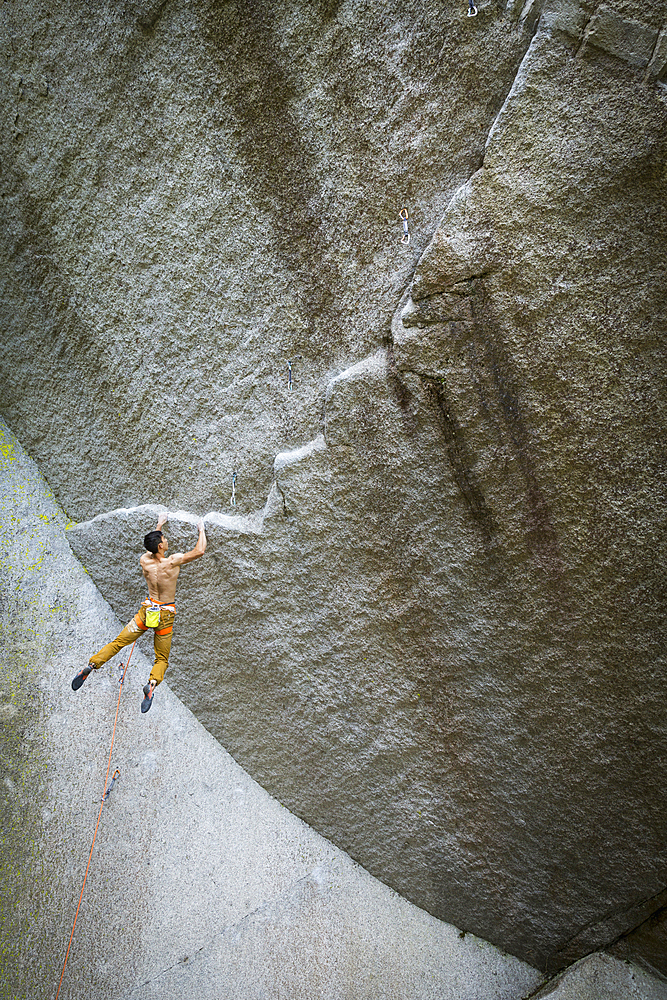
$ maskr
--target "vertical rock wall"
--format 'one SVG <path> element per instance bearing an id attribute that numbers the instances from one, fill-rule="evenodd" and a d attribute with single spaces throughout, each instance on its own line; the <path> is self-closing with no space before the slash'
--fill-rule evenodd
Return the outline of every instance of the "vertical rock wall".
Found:
<path id="1" fill-rule="evenodd" d="M 331 375 L 375 349 L 387 335 L 390 316 L 453 191 L 479 165 L 486 134 L 511 85 L 528 40 L 498 3 L 487 6 L 477 20 L 465 18 L 465 3 L 249 3 L 191 2 L 53 5 L 31 1 L 6 5 L 2 12 L 3 135 L 4 313 L 2 413 L 14 424 L 72 516 L 82 520 L 118 506 L 153 501 L 220 508 L 229 501 L 232 471 L 238 471 L 238 503 L 248 512 L 264 502 L 275 452 L 313 438 L 320 430 L 323 389 Z M 402 206 L 408 206 L 413 243 L 400 245 Z M 293 363 L 294 392 L 287 392 L 287 360 Z"/>
<path id="2" fill-rule="evenodd" d="M 30 116 L 11 154 L 13 186 L 6 202 L 11 234 L 3 410 L 42 464 L 77 524 L 70 542 L 120 616 L 129 616 L 144 593 L 135 559 L 161 504 L 169 508 L 171 549 L 193 545 L 196 517 L 206 511 L 211 542 L 205 560 L 184 571 L 169 679 L 201 721 L 265 787 L 407 898 L 551 971 L 646 921 L 667 883 L 664 776 L 657 765 L 665 742 L 663 527 L 665 176 L 664 7 L 528 3 L 519 9 L 481 5 L 477 20 L 457 8 L 305 8 L 166 5 L 159 18 L 113 15 L 103 41 L 82 14 L 75 37 L 110 62 L 79 86 L 100 102 L 93 134 L 124 136 L 121 125 L 135 114 L 145 151 L 141 166 L 125 153 L 106 176 L 105 202 L 62 189 L 34 197 L 41 213 L 28 214 L 30 147 Z M 86 260 L 97 283 L 56 315 L 51 284 Z M 217 194 L 202 132 L 225 135 L 225 192 Z M 33 235 L 49 231 L 51 277 L 36 271 Z M 408 202 L 414 242 L 401 249 L 396 209 Z M 286 359 L 293 359 L 294 391 L 286 389 Z M 236 469 L 239 507 L 227 504 Z"/>

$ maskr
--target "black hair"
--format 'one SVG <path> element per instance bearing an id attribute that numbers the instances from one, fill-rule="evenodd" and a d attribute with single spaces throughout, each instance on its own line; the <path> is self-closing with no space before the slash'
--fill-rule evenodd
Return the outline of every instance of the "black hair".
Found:
<path id="1" fill-rule="evenodd" d="M 162 532 L 158 530 L 153 530 L 146 535 L 144 539 L 144 545 L 147 550 L 153 554 L 157 554 L 159 545 L 163 538 Z"/>

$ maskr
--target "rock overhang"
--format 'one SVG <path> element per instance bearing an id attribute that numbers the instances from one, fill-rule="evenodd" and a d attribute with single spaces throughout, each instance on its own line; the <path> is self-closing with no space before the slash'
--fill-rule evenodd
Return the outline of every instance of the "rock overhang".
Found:
<path id="1" fill-rule="evenodd" d="M 388 317 L 321 365 L 310 353 L 277 408 L 266 404 L 306 328 L 321 348 L 318 331 L 296 323 L 297 338 L 272 349 L 256 370 L 238 357 L 197 392 L 191 385 L 206 361 L 192 363 L 174 442 L 157 439 L 148 399 L 134 406 L 112 442 L 121 473 L 98 448 L 106 430 L 92 407 L 75 402 L 69 415 L 102 477 L 109 475 L 108 497 L 145 496 L 145 468 L 157 462 L 163 487 L 173 472 L 200 483 L 190 496 L 210 507 L 228 496 L 234 469 L 248 467 L 246 447 L 219 449 L 234 412 L 253 416 L 246 437 L 260 441 L 262 474 L 238 479 L 243 513 L 212 515 L 209 567 L 183 577 L 179 608 L 181 636 L 199 644 L 220 675 L 191 707 L 264 783 L 403 893 L 541 963 L 551 960 L 577 926 L 594 925 L 605 906 L 624 914 L 661 879 L 663 849 L 649 787 L 661 691 L 655 673 L 659 612 L 646 539 L 655 539 L 659 458 L 655 435 L 641 427 L 645 399 L 659 399 L 651 317 L 659 313 L 659 178 L 654 168 L 664 145 L 660 13 L 601 7 L 592 20 L 579 4 L 516 4 L 521 52 L 537 29 L 476 159 L 448 190 L 453 203 L 416 267 L 405 323 L 397 314 L 389 346 L 378 349 Z M 142 584 L 132 568 L 156 507 L 75 528 L 72 541 L 122 616 L 131 614 Z M 59 496 L 74 498 L 78 470 L 45 456 L 39 411 L 27 417 L 9 402 L 29 442 L 54 469 Z M 626 844 L 607 803 L 615 799 L 652 834 L 640 845 L 633 825 Z M 175 362 L 207 356 L 201 323 L 191 341 L 167 344 Z M 186 699 L 191 672 L 184 647 L 175 645 L 173 682 Z M 402 266 L 399 276 L 381 287 L 392 313 L 413 267 Z M 187 549 L 194 539 L 195 515 L 180 515 L 173 542 Z M 233 315 L 245 349 L 253 352 L 260 333 L 238 311 Z M 218 277 L 208 283 L 226 308 L 256 301 L 237 290 L 227 296 Z M 253 239 L 266 224 L 266 205 L 249 213 Z M 376 279 L 354 300 L 362 325 Z M 188 459 L 184 429 L 195 416 L 195 459 Z M 232 340 L 216 325 L 215 349 L 225 355 Z M 225 406 L 215 381 L 235 403 L 211 423 L 210 412 Z M 512 901 L 507 914 L 494 913 L 499 895 Z M 649 407 L 656 429 L 663 424 L 657 401 Z M 80 490 L 81 510 L 100 501 Z M 207 609 L 206 636 L 201 640 L 200 607 Z M 627 727 L 640 727 L 636 743 L 627 738 Z M 112 559 L 102 567 L 97 541 Z"/>

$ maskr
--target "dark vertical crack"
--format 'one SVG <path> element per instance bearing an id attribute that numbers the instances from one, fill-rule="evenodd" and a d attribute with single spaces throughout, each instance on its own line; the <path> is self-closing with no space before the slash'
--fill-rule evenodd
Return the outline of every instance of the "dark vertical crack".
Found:
<path id="1" fill-rule="evenodd" d="M 310 322 L 333 305 L 337 270 L 328 253 L 328 242 L 322 228 L 322 193 L 317 171 L 315 148 L 292 109 L 299 98 L 296 73 L 292 73 L 279 46 L 274 27 L 275 12 L 268 0 L 249 0 L 245 4 L 231 5 L 210 3 L 206 12 L 206 37 L 219 75 L 238 123 L 235 136 L 236 149 L 243 161 L 243 169 L 262 208 L 274 217 L 273 245 L 299 281 L 305 314 Z M 335 9 L 335 4 L 325 3 L 326 10 Z M 313 259 L 318 261 L 317 273 L 312 267 Z"/>
<path id="2" fill-rule="evenodd" d="M 393 343 L 389 342 L 387 346 L 387 377 L 389 386 L 400 413 L 406 434 L 411 435 L 416 431 L 417 423 L 413 405 L 414 401 L 414 396 L 402 378 L 396 364 Z"/>
<path id="3" fill-rule="evenodd" d="M 539 482 L 530 432 L 522 411 L 519 392 L 513 382 L 511 361 L 504 348 L 502 334 L 489 297 L 481 282 L 472 298 L 474 326 L 481 357 L 477 360 L 477 352 L 473 349 L 472 366 L 478 368 L 477 380 L 490 382 L 491 389 L 489 405 L 496 412 L 499 425 L 503 426 L 516 456 L 524 484 L 527 513 L 525 536 L 529 549 L 542 567 L 556 577 L 563 576 L 563 565 L 556 530 L 552 520 L 549 504 Z"/>
<path id="4" fill-rule="evenodd" d="M 423 376 L 419 377 L 437 409 L 440 425 L 445 442 L 447 456 L 457 485 L 468 509 L 488 542 L 497 531 L 492 513 L 488 505 L 472 468 L 472 462 L 466 446 L 464 435 L 454 416 L 453 410 L 444 379 Z"/>

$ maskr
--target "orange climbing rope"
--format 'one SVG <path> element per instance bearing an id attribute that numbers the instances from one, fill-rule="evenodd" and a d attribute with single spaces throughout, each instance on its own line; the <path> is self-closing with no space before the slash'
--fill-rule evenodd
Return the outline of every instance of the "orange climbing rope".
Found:
<path id="1" fill-rule="evenodd" d="M 85 874 L 70 936 L 68 946 L 55 1000 L 58 999 L 68 959 L 80 907 L 86 882 L 91 860 L 102 811 L 110 790 L 107 786 L 110 768 L 121 695 L 125 677 L 136 642 L 136 639 L 132 646 L 120 680 L 119 692 L 114 722 L 104 787 L 104 791 L 101 801 Z M 115 771 L 112 784 L 119 772 Z"/>

